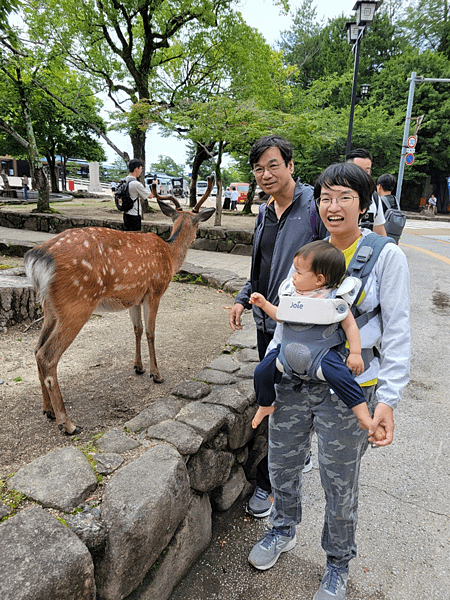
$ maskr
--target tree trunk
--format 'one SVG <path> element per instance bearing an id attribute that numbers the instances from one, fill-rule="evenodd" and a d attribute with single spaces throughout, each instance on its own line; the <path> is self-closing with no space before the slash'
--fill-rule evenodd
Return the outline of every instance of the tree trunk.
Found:
<path id="1" fill-rule="evenodd" d="M 246 200 L 242 212 L 242 214 L 246 214 L 248 215 L 252 214 L 252 206 L 256 188 L 256 181 L 253 177 L 250 183 Z"/>
<path id="2" fill-rule="evenodd" d="M 215 143 L 211 142 L 208 144 L 202 144 L 196 141 L 196 154 L 192 166 L 192 173 L 190 187 L 190 192 L 189 203 L 190 207 L 194 207 L 196 204 L 196 188 L 198 177 L 199 170 L 203 162 L 212 156 L 212 151 L 214 147 Z"/>
<path id="3" fill-rule="evenodd" d="M 216 208 L 215 219 L 214 226 L 221 226 L 222 206 L 222 186 L 221 167 L 221 163 L 223 151 L 223 140 L 220 140 L 219 143 L 218 152 L 215 169 L 215 176 L 217 189 L 216 202 Z"/>
<path id="4" fill-rule="evenodd" d="M 145 150 L 146 132 L 138 128 L 136 128 L 130 131 L 130 136 L 132 144 L 133 150 L 133 157 L 141 160 L 144 166 L 141 176 L 140 175 L 139 180 L 145 187 Z M 141 200 L 142 209 L 143 213 L 147 213 L 151 212 L 151 210 L 148 203 L 148 199 Z"/>
<path id="5" fill-rule="evenodd" d="M 38 192 L 38 199 L 36 212 L 51 212 L 49 201 L 49 192 L 47 178 L 43 169 L 35 137 L 27 99 L 21 77 L 20 68 L 16 69 L 17 79 L 17 86 L 19 93 L 21 106 L 27 134 L 27 149 L 34 185 Z"/>
<path id="6" fill-rule="evenodd" d="M 49 167 L 50 174 L 51 190 L 54 194 L 59 192 L 59 184 L 56 172 L 56 158 L 53 152 L 52 154 L 46 154 L 46 157 Z"/>

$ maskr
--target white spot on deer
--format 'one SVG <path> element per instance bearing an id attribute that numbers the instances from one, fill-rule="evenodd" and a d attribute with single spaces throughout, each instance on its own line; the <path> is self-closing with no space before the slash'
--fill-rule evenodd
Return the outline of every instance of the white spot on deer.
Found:
<path id="1" fill-rule="evenodd" d="M 83 278 L 85 281 L 88 281 L 89 278 L 88 275 L 84 275 Z"/>
<path id="2" fill-rule="evenodd" d="M 98 280 L 98 284 L 102 286 L 104 285 L 104 283 L 100 276 L 99 275 L 97 282 Z"/>
<path id="3" fill-rule="evenodd" d="M 84 246 L 87 248 L 89 248 L 89 241 L 87 240 L 84 241 Z"/>
<path id="4" fill-rule="evenodd" d="M 122 254 L 118 249 L 117 251 L 117 256 L 121 257 L 122 255 Z"/>
<path id="5" fill-rule="evenodd" d="M 127 274 L 128 272 L 128 268 L 125 268 L 123 271 L 124 274 Z"/>
<path id="6" fill-rule="evenodd" d="M 73 283 L 75 286 L 79 286 L 79 281 L 76 277 L 73 281 Z"/>
<path id="7" fill-rule="evenodd" d="M 115 274 L 115 269 L 113 268 L 110 269 L 110 274 L 113 275 Z"/>
<path id="8" fill-rule="evenodd" d="M 93 266 L 90 263 L 83 259 L 82 262 L 81 260 L 83 266 L 87 267 L 89 270 L 93 270 Z"/>
<path id="9" fill-rule="evenodd" d="M 130 260 L 128 263 L 128 267 L 132 268 L 133 266 L 133 264 Z"/>

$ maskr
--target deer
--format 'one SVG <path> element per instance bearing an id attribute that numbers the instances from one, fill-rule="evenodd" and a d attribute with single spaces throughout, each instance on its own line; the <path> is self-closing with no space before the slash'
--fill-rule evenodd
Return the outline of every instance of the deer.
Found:
<path id="1" fill-rule="evenodd" d="M 60 431 L 65 435 L 78 435 L 83 429 L 71 422 L 66 412 L 57 377 L 57 365 L 62 355 L 69 347 L 94 311 L 117 311 L 128 309 L 134 329 L 135 343 L 134 372 L 139 375 L 145 373 L 141 355 L 141 341 L 143 330 L 141 311 L 142 306 L 150 359 L 150 376 L 156 384 L 164 381 L 158 369 L 154 346 L 156 317 L 161 298 L 183 263 L 188 249 L 194 240 L 200 223 L 209 219 L 216 209 L 212 208 L 199 209 L 213 190 L 214 176 L 209 176 L 206 192 L 191 211 L 184 211 L 175 197 L 158 195 L 155 183 L 151 189 L 163 214 L 171 218 L 173 222 L 170 238 L 166 241 L 154 233 L 128 232 L 98 227 L 90 227 L 67 230 L 28 251 L 24 258 L 25 271 L 39 297 L 44 315 L 43 323 L 35 350 L 35 356 L 43 399 L 43 414 L 51 420 L 55 420 Z M 163 201 L 172 201 L 175 208 Z"/>

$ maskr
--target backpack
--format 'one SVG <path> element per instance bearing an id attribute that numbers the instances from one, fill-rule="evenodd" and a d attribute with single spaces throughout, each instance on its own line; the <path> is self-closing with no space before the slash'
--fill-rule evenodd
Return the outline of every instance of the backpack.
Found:
<path id="1" fill-rule="evenodd" d="M 398 201 L 394 196 L 390 196 L 395 202 L 395 209 L 390 203 L 387 196 L 381 196 L 385 218 L 385 228 L 387 236 L 393 239 L 397 245 L 405 226 L 407 218 L 405 214 L 400 208 Z"/>
<path id="2" fill-rule="evenodd" d="M 129 191 L 129 185 L 130 181 L 125 179 L 121 179 L 116 186 L 114 196 L 115 204 L 118 210 L 122 212 L 126 212 L 130 211 L 133 207 L 134 201 L 131 197 Z"/>

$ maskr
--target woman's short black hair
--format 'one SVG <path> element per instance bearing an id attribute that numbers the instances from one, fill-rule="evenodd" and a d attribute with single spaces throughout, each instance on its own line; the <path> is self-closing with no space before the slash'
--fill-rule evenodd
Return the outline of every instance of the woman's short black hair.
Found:
<path id="1" fill-rule="evenodd" d="M 315 275 L 323 275 L 325 279 L 325 286 L 331 288 L 335 288 L 339 286 L 345 274 L 346 270 L 345 258 L 343 252 L 327 241 L 319 240 L 307 244 L 303 246 L 296 252 L 295 257 L 300 257 L 307 261 L 311 257 L 311 268 Z"/>
<path id="2" fill-rule="evenodd" d="M 252 146 L 250 150 L 249 159 L 250 166 L 252 167 L 256 164 L 263 153 L 271 147 L 276 147 L 279 149 L 286 166 L 287 166 L 293 157 L 293 148 L 291 143 L 280 135 L 271 135 L 269 136 L 265 136 L 257 140 Z"/>
<path id="3" fill-rule="evenodd" d="M 347 187 L 357 192 L 359 198 L 360 210 L 368 209 L 371 203 L 372 195 L 375 191 L 376 187 L 373 178 L 358 166 L 350 162 L 333 164 L 326 168 L 319 176 L 316 182 L 314 190 L 315 199 L 319 197 L 322 188 L 330 188 L 334 186 L 340 186 Z"/>

